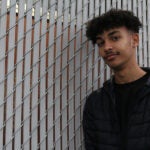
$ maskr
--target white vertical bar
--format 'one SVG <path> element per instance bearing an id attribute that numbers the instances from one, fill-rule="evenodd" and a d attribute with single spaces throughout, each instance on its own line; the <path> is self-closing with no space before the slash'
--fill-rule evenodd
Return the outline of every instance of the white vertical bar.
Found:
<path id="1" fill-rule="evenodd" d="M 88 89 L 86 90 L 91 91 L 92 91 L 93 81 L 93 44 L 92 46 L 91 42 L 89 42 L 88 55 Z M 94 2 L 95 1 L 91 0 L 89 2 L 89 15 L 90 19 L 93 19 L 94 15 Z"/>
<path id="2" fill-rule="evenodd" d="M 106 80 L 108 80 L 109 79 L 111 75 L 111 71 L 109 66 L 107 64 L 106 69 Z"/>
<path id="3" fill-rule="evenodd" d="M 98 16 L 99 14 L 99 7 L 100 3 L 99 0 L 95 0 L 95 16 Z"/>
<path id="4" fill-rule="evenodd" d="M 49 124 L 48 128 L 49 126 L 48 131 L 48 148 L 53 149 L 54 147 L 54 143 L 53 138 L 54 140 L 53 135 L 53 131 L 54 133 L 53 128 L 54 130 L 53 125 L 53 108 L 50 108 L 54 105 L 50 103 L 49 102 L 48 116 L 49 117 L 48 120 L 48 126 Z M 48 97 L 52 97 L 53 96 L 53 92 L 52 94 L 50 90 Z M 49 100 L 52 101 L 52 99 Z"/>
<path id="5" fill-rule="evenodd" d="M 78 52 L 76 56 L 76 60 L 75 64 L 77 65 L 76 67 L 77 73 L 75 70 L 75 79 L 77 79 L 75 82 L 75 141 L 76 149 L 80 149 L 81 141 L 81 133 L 79 132 L 81 129 L 81 100 L 82 102 L 86 95 L 87 72 L 87 53 L 86 49 L 87 47 L 87 43 L 81 43 L 82 45 L 81 50 L 78 50 Z M 84 32 L 82 32 L 81 38 L 84 42 Z M 77 42 L 80 44 L 80 43 L 81 40 Z M 82 31 L 85 30 L 84 28 Z M 80 80 L 78 80 L 79 77 Z M 81 58 L 81 62 L 80 60 Z"/>
<path id="6" fill-rule="evenodd" d="M 12 147 L 12 140 L 13 124 L 13 101 L 14 103 L 13 96 L 14 78 L 14 60 L 15 44 L 15 30 L 16 16 L 15 12 L 16 10 L 15 3 L 16 5 L 16 0 L 12 0 L 11 2 L 10 15 L 10 19 L 9 30 L 10 28 L 9 35 L 8 52 L 8 71 L 9 75 L 7 77 L 7 96 L 8 96 L 6 104 L 7 109 L 6 112 L 6 149 L 10 150 Z"/>
<path id="7" fill-rule="evenodd" d="M 77 92 L 76 90 L 75 97 L 75 136 L 76 134 L 75 138 L 76 144 L 75 142 L 76 148 L 77 149 L 79 149 L 79 147 L 81 144 L 81 139 L 80 132 L 77 132 L 81 130 L 81 119 L 82 121 L 81 117 L 81 113 L 80 100 L 81 100 L 80 97 L 80 91 L 82 90 L 78 90 Z"/>
<path id="8" fill-rule="evenodd" d="M 4 112 L 4 91 L 5 89 L 4 85 L 5 71 L 5 58 L 4 60 L 5 56 L 6 46 L 4 43 L 6 42 L 6 35 L 5 37 L 6 31 L 6 22 L 7 12 L 6 14 L 7 8 L 7 2 L 6 0 L 2 0 L 1 3 L 1 10 L 0 14 L 5 14 L 5 15 L 0 17 L 0 44 L 1 48 L 0 53 L 0 92 L 1 90 L 0 99 L 0 121 L 1 119 L 0 124 L 0 149 L 2 149 L 3 145 L 3 128 Z"/>
<path id="9" fill-rule="evenodd" d="M 127 4 L 128 2 L 128 10 L 132 11 L 132 1 L 130 0 L 128 0 Z"/>
<path id="10" fill-rule="evenodd" d="M 35 16 L 34 23 L 35 21 L 34 30 L 34 40 L 33 45 L 34 43 L 33 50 L 33 60 L 32 77 L 32 109 L 31 107 L 32 111 L 31 126 L 32 135 L 31 140 L 31 148 L 34 149 L 32 150 L 37 149 L 38 141 L 38 131 L 37 127 L 38 121 L 38 90 L 38 80 L 39 64 L 39 48 L 40 32 L 40 11 L 41 1 L 38 1 L 35 5 Z"/>
<path id="11" fill-rule="evenodd" d="M 57 2 L 57 18 L 56 35 L 56 51 L 55 68 L 55 122 L 56 120 L 55 125 L 55 138 L 56 146 L 55 144 L 57 150 L 61 149 L 61 144 L 60 140 L 61 142 L 60 135 L 61 134 L 60 132 L 61 128 L 60 130 L 60 107 L 61 103 L 60 94 L 61 94 L 60 87 L 61 77 L 61 73 L 60 75 L 61 71 L 60 69 L 61 67 L 61 50 L 62 46 L 61 48 L 62 36 L 62 15 L 63 1 L 59 1 L 59 0 Z"/>
<path id="12" fill-rule="evenodd" d="M 25 54 L 24 71 L 25 78 L 24 81 L 24 103 L 23 107 L 24 112 L 23 117 L 24 122 L 23 131 L 23 139 L 24 149 L 29 149 L 29 143 L 30 133 L 29 135 L 30 127 L 30 73 L 31 57 L 31 45 L 32 25 L 32 1 L 28 0 L 27 3 L 27 8 L 26 25 L 26 30 L 25 47 Z"/>
<path id="13" fill-rule="evenodd" d="M 73 120 L 73 124 L 74 126 L 74 121 L 73 117 L 74 109 L 73 105 L 74 99 L 74 58 L 75 60 L 74 52 L 74 48 L 75 34 L 74 30 L 75 32 L 75 13 L 76 5 L 76 1 L 71 0 L 70 8 L 71 10 L 71 20 L 70 25 L 71 23 L 70 28 L 70 38 L 71 42 L 70 40 L 69 55 L 69 74 L 68 81 L 69 79 L 68 86 L 68 90 L 69 94 L 68 96 L 69 112 L 68 116 L 69 124 L 69 138 L 68 140 L 69 144 L 72 137 L 71 136 L 72 131 L 70 129 L 70 120 Z M 73 146 L 74 148 L 74 145 Z M 70 147 L 69 148 L 70 150 Z"/>
<path id="14" fill-rule="evenodd" d="M 62 76 L 62 119 L 63 117 L 62 123 L 62 132 L 63 130 L 62 134 L 64 134 L 64 136 L 68 135 L 67 134 L 67 130 L 65 129 L 67 125 L 67 122 L 66 121 L 63 122 L 64 119 L 65 121 L 67 119 L 67 48 L 65 48 L 65 50 L 62 55 L 62 62 L 63 60 L 62 65 L 63 63 L 62 68 L 63 69 Z M 61 139 L 64 141 L 61 141 L 66 143 L 66 141 L 67 137 L 62 137 L 64 138 Z M 65 149 L 64 145 L 65 146 L 66 146 L 63 142 L 62 145 L 64 148 Z"/>
<path id="15" fill-rule="evenodd" d="M 118 0 L 112 0 L 112 5 L 110 0 L 107 0 L 107 4 L 105 1 L 106 9 L 107 12 L 110 8 L 110 7 L 114 8 L 118 8 Z M 105 77 L 104 75 L 103 78 L 109 79 L 110 77 L 110 69 L 107 65 L 105 72 L 106 71 Z M 121 0 L 120 0 L 120 4 L 121 2 Z M 104 65 L 104 64 L 103 63 L 103 65 Z M 104 74 L 104 73 L 103 72 L 103 74 Z M 102 78 L 101 77 L 101 79 L 102 79 Z M 102 82 L 103 82 L 103 81 L 102 80 Z"/>
<path id="16" fill-rule="evenodd" d="M 148 47 L 147 48 L 149 51 L 150 47 L 150 14 L 149 16 L 150 12 L 150 1 L 147 1 L 147 23 L 148 33 L 147 34 L 148 38 L 147 36 L 148 40 L 147 38 L 148 42 Z M 148 50 L 148 68 L 150 65 L 150 53 Z"/>
<path id="17" fill-rule="evenodd" d="M 62 99 L 62 109 L 65 108 L 66 108 L 67 104 L 67 87 L 66 89 L 67 83 L 67 56 L 68 50 L 67 52 L 68 48 L 68 31 L 69 25 L 68 27 L 69 19 L 68 21 L 69 15 L 68 16 L 69 12 L 69 4 L 68 0 L 65 0 L 65 1 L 64 5 L 65 3 L 64 10 L 65 8 L 64 17 L 64 21 L 63 23 L 64 27 L 63 25 L 64 30 L 63 37 L 63 42 L 62 49 L 63 47 L 62 60 L 62 70 L 63 68 L 62 77 L 62 87 L 63 91 L 62 96 L 65 96 Z"/>
<path id="18" fill-rule="evenodd" d="M 89 17 L 91 20 L 94 16 L 94 1 L 93 0 L 89 0 Z"/>
<path id="19" fill-rule="evenodd" d="M 82 18 L 82 3 L 78 0 L 77 2 L 77 6 L 76 11 L 77 9 L 76 24 L 76 34 L 75 32 L 76 36 L 76 41 L 75 45 L 76 43 L 75 49 L 76 47 L 75 56 L 75 92 L 80 85 L 80 57 L 81 41 L 81 31 L 82 21 L 83 23 Z"/>
<path id="20" fill-rule="evenodd" d="M 100 58 L 100 88 L 102 86 L 105 79 L 104 73 L 105 69 L 105 64 L 102 58 Z M 105 13 L 106 9 L 105 11 L 105 1 L 101 0 L 101 14 Z M 110 4 L 110 1 L 109 2 Z"/>
<path id="21" fill-rule="evenodd" d="M 100 14 L 106 13 L 105 12 L 105 1 L 103 0 L 101 0 L 100 5 L 101 5 L 100 10 Z"/>
<path id="22" fill-rule="evenodd" d="M 104 73 L 105 69 L 104 70 L 105 66 L 104 68 L 105 65 L 102 59 L 100 59 L 100 86 L 102 86 L 104 81 L 105 75 L 104 77 Z M 101 14 L 105 13 L 106 9 L 105 11 L 105 1 L 101 0 L 101 11 L 100 9 L 101 13 Z M 114 5 L 112 7 L 116 4 L 113 2 L 112 1 L 112 5 Z M 107 3 L 111 3 L 110 1 L 107 1 Z"/>
<path id="23" fill-rule="evenodd" d="M 81 86 L 82 84 L 81 89 L 81 101 L 84 99 L 87 93 L 86 88 L 87 90 L 87 83 L 86 85 L 87 81 L 87 76 L 88 78 L 87 69 L 87 59 L 88 61 L 87 56 L 87 45 L 86 47 L 87 43 L 86 42 L 83 46 L 82 54 L 80 55 L 82 55 L 81 60 L 81 65 L 82 63 L 81 70 Z"/>
<path id="24" fill-rule="evenodd" d="M 83 28 L 82 41 L 83 43 L 82 44 L 81 59 L 81 65 L 82 63 L 81 70 L 81 86 L 82 84 L 81 89 L 81 105 L 85 99 L 87 93 L 86 89 L 87 91 L 87 50 L 88 52 L 87 48 L 87 44 L 86 31 L 86 26 L 85 24 L 88 20 L 87 14 L 88 12 L 88 0 L 84 0 L 83 5 Z M 81 138 L 81 143 L 84 137 L 82 135 Z"/>
<path id="25" fill-rule="evenodd" d="M 64 31 L 63 34 L 63 41 L 62 46 L 63 50 L 62 57 L 62 70 L 63 68 L 62 77 L 62 91 L 63 89 L 62 96 L 62 149 L 66 149 L 67 145 L 67 132 L 68 134 L 67 125 L 67 62 L 68 46 L 68 35 L 69 25 L 68 27 L 69 21 L 69 2 L 70 1 L 66 0 L 64 2 L 64 18 L 63 27 Z"/>
<path id="26" fill-rule="evenodd" d="M 83 0 L 83 26 L 88 20 L 88 0 Z"/>
<path id="27" fill-rule="evenodd" d="M 66 149 L 67 145 L 67 132 L 68 134 L 67 129 L 67 109 L 65 109 L 67 108 L 63 109 L 62 114 L 62 149 Z M 62 100 L 66 100 L 64 99 L 62 98 Z"/>
<path id="28" fill-rule="evenodd" d="M 142 30 L 140 30 L 139 33 L 140 38 L 139 47 L 139 52 L 138 50 L 139 54 L 138 52 L 139 56 L 139 65 L 142 66 L 143 66 L 143 54 L 142 50 L 143 52 L 142 47 L 142 41 L 143 35 L 142 34 Z M 141 22 L 142 20 L 142 13 L 141 0 L 138 0 L 138 16 L 140 20 Z"/>
<path id="29" fill-rule="evenodd" d="M 137 0 L 133 0 L 133 10 L 132 10 L 137 17 Z"/>
<path id="30" fill-rule="evenodd" d="M 50 22 L 49 27 L 49 48 L 48 57 L 49 55 L 48 60 L 48 68 L 49 66 L 48 73 L 48 89 L 49 87 L 48 94 L 48 101 L 49 99 L 48 104 L 48 149 L 53 149 L 54 145 L 54 135 L 53 137 L 54 131 L 54 125 L 53 127 L 54 121 L 54 109 L 53 105 L 54 101 L 54 94 L 53 96 L 54 90 L 54 85 L 53 81 L 54 75 L 54 42 L 55 26 L 55 14 L 56 0 L 51 0 L 50 3 L 50 19 L 49 24 Z"/>
<path id="31" fill-rule="evenodd" d="M 98 73 L 99 67 L 98 69 L 99 65 L 99 58 L 98 60 L 99 54 L 99 50 L 97 46 L 95 46 L 94 53 L 94 73 L 93 71 L 94 75 L 94 79 L 93 80 L 94 84 L 93 87 L 94 85 L 94 90 L 97 90 L 98 88 Z"/>
<path id="32" fill-rule="evenodd" d="M 16 103 L 15 108 L 16 106 L 15 119 L 15 145 L 14 143 L 15 148 L 13 149 L 21 149 L 21 118 L 22 110 L 21 106 L 22 102 L 22 83 L 23 67 L 22 69 L 23 63 L 23 46 L 24 30 L 24 1 L 19 2 L 19 6 L 18 23 L 18 37 L 17 54 L 17 60 L 16 65 L 17 63 L 16 72 L 16 86 L 17 84 L 16 91 Z"/>
<path id="33" fill-rule="evenodd" d="M 133 11 L 136 16 L 138 16 L 138 7 L 137 9 L 138 4 L 137 1 L 139 0 L 133 0 Z M 137 61 L 139 64 L 139 47 L 138 45 L 136 56 L 137 54 Z M 141 40 L 141 39 L 140 38 L 140 40 Z"/>
<path id="34" fill-rule="evenodd" d="M 48 0 L 44 0 L 43 2 L 42 13 L 42 18 L 41 35 L 41 39 L 40 56 L 41 56 L 40 63 L 40 102 L 41 100 L 40 105 L 40 120 L 42 120 L 42 122 L 40 122 L 40 143 L 42 140 L 42 145 L 40 145 L 40 149 L 46 149 L 46 137 L 45 139 L 46 131 L 46 120 L 45 116 L 46 108 L 46 93 L 45 95 L 46 89 L 46 82 L 45 84 L 46 80 L 46 37 L 47 29 L 46 31 L 47 25 L 47 14 L 48 4 Z"/>
<path id="35" fill-rule="evenodd" d="M 75 92 L 78 92 L 80 93 L 80 67 L 78 68 L 77 69 L 75 73 Z M 76 102 L 81 100 L 79 99 L 75 100 Z M 78 61 L 78 59 L 75 60 Z M 79 54 L 79 56 L 80 56 L 80 55 Z M 75 93 L 75 94 L 76 94 L 77 93 Z"/>
<path id="36" fill-rule="evenodd" d="M 77 25 L 76 32 L 79 32 L 79 36 L 80 34 L 79 30 L 80 32 L 82 24 L 83 23 L 82 12 L 82 5 L 81 1 L 77 0 L 76 0 L 77 4 L 77 9 L 76 7 L 77 13 L 76 18 L 77 22 L 76 20 L 77 24 L 76 27 Z M 79 44 L 80 46 L 80 40 L 77 42 L 79 42 Z M 78 38 L 76 39 L 78 40 Z M 79 39 L 80 39 L 80 38 L 79 37 Z M 78 46 L 78 47 L 79 47 L 79 46 Z"/>
<path id="37" fill-rule="evenodd" d="M 80 149 L 81 143 L 81 138 L 80 133 L 81 135 L 80 131 L 81 133 L 81 117 L 79 116 L 81 116 L 80 112 L 80 108 L 78 108 L 77 110 L 76 108 L 75 117 L 75 137 L 76 141 L 75 146 L 76 149 Z"/>
<path id="38" fill-rule="evenodd" d="M 123 0 L 117 0 L 117 8 L 120 9 L 121 9 L 122 5 L 121 7 L 121 1 Z"/>
<path id="39" fill-rule="evenodd" d="M 106 0 L 106 11 L 108 11 L 112 6 L 111 5 L 111 1 L 110 0 Z"/>
<path id="40" fill-rule="evenodd" d="M 69 122 L 69 150 L 75 150 L 74 139 L 74 119 L 72 118 Z M 74 105 L 70 103 L 69 105 Z M 73 102 L 73 101 L 72 100 L 72 102 Z"/>
<path id="41" fill-rule="evenodd" d="M 112 8 L 116 8 L 117 6 L 117 0 L 112 0 Z"/>
<path id="42" fill-rule="evenodd" d="M 55 141 L 55 149 L 60 150 L 61 150 L 61 144 L 60 131 L 60 118 L 57 118 L 55 121 L 55 138 L 56 136 Z M 56 105 L 60 104 L 60 103 L 58 98 L 56 104 L 55 102 Z M 60 109 L 60 108 L 59 107 L 59 109 Z"/>
<path id="43" fill-rule="evenodd" d="M 88 92 L 92 92 L 93 80 L 92 78 L 93 74 L 93 49 L 94 51 L 93 47 L 94 48 L 91 42 L 89 42 L 88 51 L 88 75 L 87 88 Z"/>
<path id="44" fill-rule="evenodd" d="M 142 14 L 143 18 L 142 23 L 143 21 L 143 46 L 144 60 L 144 66 L 147 66 L 147 62 L 148 64 L 147 59 L 147 22 L 146 18 L 147 20 L 146 15 L 146 10 L 147 12 L 146 7 L 146 1 L 142 1 L 141 3 L 142 7 L 142 12 L 143 10 Z"/>
<path id="45" fill-rule="evenodd" d="M 105 79 L 104 73 L 105 69 L 105 64 L 102 58 L 100 60 L 100 86 L 101 88 L 103 84 Z"/>
<path id="46" fill-rule="evenodd" d="M 71 12 L 70 16 L 71 14 L 70 19 L 70 41 L 71 39 L 70 43 L 74 43 L 73 39 L 75 38 L 74 32 L 75 18 L 75 9 L 76 5 L 75 1 L 71 0 L 71 5 L 70 3 L 71 7 L 70 5 L 71 9 L 70 7 L 71 11 Z M 69 54 L 69 57 L 70 59 L 73 54 L 74 52 L 72 49 Z"/>
<path id="47" fill-rule="evenodd" d="M 93 62 L 94 60 L 93 64 L 94 62 L 93 66 L 94 64 L 93 75 L 93 90 L 99 89 L 98 88 L 98 65 L 99 67 L 98 62 L 98 49 L 96 46 L 94 49 L 94 58 Z M 97 7 L 99 8 L 99 2 L 95 1 L 98 3 L 95 3 L 95 7 Z M 96 12 L 96 8 L 95 9 Z"/>
<path id="48" fill-rule="evenodd" d="M 128 1 L 127 0 L 123 0 L 123 7 L 122 5 L 123 9 L 127 9 L 127 3 Z"/>

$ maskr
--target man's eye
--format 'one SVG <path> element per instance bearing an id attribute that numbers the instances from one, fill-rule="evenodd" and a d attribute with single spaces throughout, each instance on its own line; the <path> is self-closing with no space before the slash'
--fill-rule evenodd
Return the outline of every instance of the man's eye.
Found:
<path id="1" fill-rule="evenodd" d="M 111 38 L 114 42 L 115 41 L 119 40 L 119 37 L 117 36 L 115 36 Z"/>
<path id="2" fill-rule="evenodd" d="M 102 47 L 104 43 L 105 42 L 101 42 L 97 43 L 98 48 L 99 47 Z"/>

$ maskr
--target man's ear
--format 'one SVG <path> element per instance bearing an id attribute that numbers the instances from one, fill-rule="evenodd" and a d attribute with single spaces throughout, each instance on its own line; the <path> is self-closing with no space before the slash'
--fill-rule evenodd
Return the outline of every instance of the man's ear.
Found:
<path id="1" fill-rule="evenodd" d="M 137 33 L 133 33 L 132 36 L 133 42 L 132 43 L 132 47 L 135 48 L 139 45 L 139 34 Z"/>

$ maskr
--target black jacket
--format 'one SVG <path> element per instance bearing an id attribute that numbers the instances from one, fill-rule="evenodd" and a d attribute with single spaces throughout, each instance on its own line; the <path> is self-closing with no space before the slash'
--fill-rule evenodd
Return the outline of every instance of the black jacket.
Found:
<path id="1" fill-rule="evenodd" d="M 85 146 L 86 150 L 122 150 L 120 147 L 121 142 L 120 137 L 120 127 L 116 110 L 116 106 L 113 83 L 112 80 L 110 80 L 105 82 L 103 87 L 102 88 L 98 90 L 93 92 L 87 99 L 84 109 L 83 116 L 83 127 Z M 128 127 L 127 134 L 127 142 L 126 149 L 129 150 L 150 150 L 150 78 L 149 78 L 143 89 L 141 89 L 137 95 L 136 99 L 135 99 L 128 112 L 128 119 L 129 119 L 127 127 Z"/>

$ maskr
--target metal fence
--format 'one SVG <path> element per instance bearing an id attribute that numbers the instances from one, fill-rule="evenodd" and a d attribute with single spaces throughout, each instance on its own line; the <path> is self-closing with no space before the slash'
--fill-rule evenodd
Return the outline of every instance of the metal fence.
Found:
<path id="1" fill-rule="evenodd" d="M 83 142 L 84 140 L 82 130 L 82 112 L 87 95 L 102 85 L 104 81 L 110 77 L 111 71 L 98 56 L 98 49 L 88 42 L 85 36 L 85 25 L 88 20 L 108 10 L 113 7 L 118 8 L 133 10 L 143 23 L 143 28 L 140 32 L 141 41 L 137 53 L 137 57 L 138 61 L 141 66 L 149 66 L 150 61 L 149 57 L 150 41 L 150 0 L 0 0 L 0 93 L 0 149 L 13 150 L 18 150 L 22 149 L 29 150 L 34 150 L 38 149 L 43 150 L 80 150 L 84 149 Z"/>

